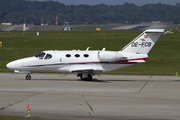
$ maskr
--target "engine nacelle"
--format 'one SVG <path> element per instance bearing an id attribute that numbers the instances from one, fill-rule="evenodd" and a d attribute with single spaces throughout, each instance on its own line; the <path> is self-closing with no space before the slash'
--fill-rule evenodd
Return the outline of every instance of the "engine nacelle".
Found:
<path id="1" fill-rule="evenodd" d="M 124 57 L 122 55 L 122 54 L 118 52 L 105 51 L 101 51 L 99 52 L 98 53 L 98 59 L 102 62 L 114 62 L 119 60 Z"/>

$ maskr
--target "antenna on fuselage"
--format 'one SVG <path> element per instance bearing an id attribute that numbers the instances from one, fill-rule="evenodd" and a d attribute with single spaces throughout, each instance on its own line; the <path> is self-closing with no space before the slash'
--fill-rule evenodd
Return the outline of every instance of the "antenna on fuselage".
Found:
<path id="1" fill-rule="evenodd" d="M 103 48 L 102 51 L 105 51 L 106 48 Z"/>
<path id="2" fill-rule="evenodd" d="M 87 47 L 86 51 L 90 50 L 88 49 L 92 47 Z"/>

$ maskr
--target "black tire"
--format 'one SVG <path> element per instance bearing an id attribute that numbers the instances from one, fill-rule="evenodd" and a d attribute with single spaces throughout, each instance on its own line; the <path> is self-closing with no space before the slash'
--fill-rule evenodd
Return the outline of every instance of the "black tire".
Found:
<path id="1" fill-rule="evenodd" d="M 31 80 L 31 75 L 27 74 L 29 75 L 26 75 L 26 80 Z"/>
<path id="2" fill-rule="evenodd" d="M 92 77 L 89 73 L 88 76 L 86 80 L 88 81 L 92 81 Z"/>
<path id="3" fill-rule="evenodd" d="M 80 76 L 81 80 L 86 80 L 86 78 L 82 78 L 82 73 Z"/>

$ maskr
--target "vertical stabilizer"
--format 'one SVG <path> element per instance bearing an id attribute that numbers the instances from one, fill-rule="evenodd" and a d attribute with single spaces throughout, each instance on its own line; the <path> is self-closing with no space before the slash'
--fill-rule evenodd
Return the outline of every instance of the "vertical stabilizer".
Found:
<path id="1" fill-rule="evenodd" d="M 148 53 L 154 45 L 160 36 L 162 34 L 163 34 L 165 29 L 149 29 L 147 30 L 146 30 L 137 37 L 122 49 L 120 50 L 123 52 L 127 53 L 142 54 L 148 54 Z"/>

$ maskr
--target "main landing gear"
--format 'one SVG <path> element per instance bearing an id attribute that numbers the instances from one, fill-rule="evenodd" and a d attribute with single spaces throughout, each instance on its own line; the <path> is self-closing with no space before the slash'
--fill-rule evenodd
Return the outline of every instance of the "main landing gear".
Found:
<path id="1" fill-rule="evenodd" d="M 92 80 L 92 75 L 90 74 L 79 74 L 76 76 L 81 78 L 81 80 L 93 81 Z"/>
<path id="2" fill-rule="evenodd" d="M 31 80 L 31 76 L 28 72 L 28 75 L 26 75 L 26 80 Z"/>

